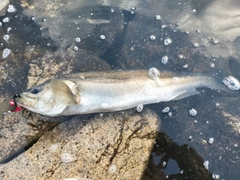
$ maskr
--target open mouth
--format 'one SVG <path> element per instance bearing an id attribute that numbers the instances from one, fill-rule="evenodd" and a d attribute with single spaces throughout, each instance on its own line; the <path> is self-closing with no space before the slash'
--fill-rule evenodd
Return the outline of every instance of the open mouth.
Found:
<path id="1" fill-rule="evenodd" d="M 34 99 L 26 95 L 23 94 L 19 95 L 21 94 L 16 94 L 14 97 L 14 99 L 18 106 L 19 105 L 24 107 L 29 106 L 32 104 L 33 104 L 34 100 Z"/>

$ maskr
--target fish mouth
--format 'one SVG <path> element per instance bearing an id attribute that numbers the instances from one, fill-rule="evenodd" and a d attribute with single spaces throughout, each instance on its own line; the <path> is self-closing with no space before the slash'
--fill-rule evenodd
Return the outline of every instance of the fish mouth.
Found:
<path id="1" fill-rule="evenodd" d="M 37 99 L 36 97 L 32 97 L 32 95 L 28 93 L 21 93 L 23 94 L 19 94 L 15 95 L 15 96 L 14 98 L 18 106 L 19 105 L 25 107 L 33 107 L 35 104 L 37 100 Z"/>

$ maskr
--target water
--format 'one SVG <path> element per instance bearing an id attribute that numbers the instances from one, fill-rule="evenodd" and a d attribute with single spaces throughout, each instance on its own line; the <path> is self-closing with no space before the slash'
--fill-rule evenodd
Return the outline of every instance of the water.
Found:
<path id="1" fill-rule="evenodd" d="M 53 1 L 37 0 L 32 2 L 22 1 L 22 5 L 17 1 L 3 11 L 7 13 L 0 17 L 0 43 L 2 58 L 0 59 L 1 75 L 1 82 L 0 95 L 4 97 L 21 91 L 32 86 L 31 81 L 40 83 L 51 77 L 64 73 L 97 70 L 120 69 L 138 69 L 147 67 L 152 64 L 156 65 L 160 70 L 166 70 L 184 72 L 210 72 L 221 71 L 227 77 L 235 76 L 223 82 L 231 89 L 239 89 L 239 43 L 239 9 L 240 5 L 237 0 L 221 1 L 214 0 L 208 1 L 174 0 L 150 1 L 141 0 L 127 1 L 81 1 L 75 0 L 68 4 Z M 240 151 L 238 146 L 240 129 L 239 120 L 239 93 L 231 94 L 202 89 L 199 94 L 189 98 L 173 102 L 161 103 L 148 106 L 157 112 L 161 119 L 161 128 L 143 179 L 166 179 L 230 179 L 237 180 L 240 174 L 238 168 L 240 164 L 239 155 Z M 150 77 L 154 78 L 158 72 L 154 68 Z M 143 110 L 141 104 L 137 111 Z M 110 171 L 115 171 L 113 166 Z"/>

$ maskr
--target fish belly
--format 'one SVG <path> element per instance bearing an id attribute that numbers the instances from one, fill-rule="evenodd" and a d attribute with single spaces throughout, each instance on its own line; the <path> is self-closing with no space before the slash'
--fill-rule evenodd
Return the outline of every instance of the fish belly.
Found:
<path id="1" fill-rule="evenodd" d="M 128 109 L 141 105 L 154 103 L 162 101 L 168 101 L 168 96 L 166 95 L 171 93 L 170 90 L 167 94 L 166 88 L 161 88 L 157 83 L 152 80 L 147 80 L 143 81 L 139 80 L 135 80 L 133 81 L 120 81 L 113 83 L 109 82 L 105 83 L 94 82 L 90 83 L 89 82 L 85 83 L 81 83 L 79 86 L 81 101 L 79 105 L 70 106 L 62 113 L 65 115 L 70 114 L 74 114 L 78 113 L 81 114 L 99 112 L 110 112 Z"/>

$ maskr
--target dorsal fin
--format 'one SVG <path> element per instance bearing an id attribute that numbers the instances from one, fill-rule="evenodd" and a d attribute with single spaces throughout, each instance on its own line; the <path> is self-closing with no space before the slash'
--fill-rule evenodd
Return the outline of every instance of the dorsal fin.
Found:
<path id="1" fill-rule="evenodd" d="M 80 101 L 78 97 L 76 98 L 74 94 L 72 92 L 68 85 L 61 81 L 60 80 L 52 79 L 50 83 L 50 87 L 56 100 L 62 103 L 62 104 L 69 105 L 73 105 L 78 103 L 78 101 Z"/>

